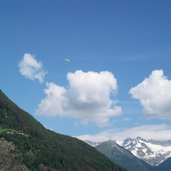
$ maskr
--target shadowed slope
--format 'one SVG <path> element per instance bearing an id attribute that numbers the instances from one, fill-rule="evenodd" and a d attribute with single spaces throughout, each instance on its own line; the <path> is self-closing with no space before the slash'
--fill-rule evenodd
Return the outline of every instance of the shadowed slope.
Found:
<path id="1" fill-rule="evenodd" d="M 70 171 L 122 171 L 123 169 L 109 160 L 99 152 L 85 143 L 75 138 L 58 134 L 45 128 L 30 115 L 28 113 L 21 109 L 10 100 L 6 96 L 1 90 L 0 93 L 0 128 L 4 131 L 0 131 L 0 139 L 4 138 L 9 142 L 15 144 L 16 150 L 15 160 L 31 170 L 47 170 Z"/>

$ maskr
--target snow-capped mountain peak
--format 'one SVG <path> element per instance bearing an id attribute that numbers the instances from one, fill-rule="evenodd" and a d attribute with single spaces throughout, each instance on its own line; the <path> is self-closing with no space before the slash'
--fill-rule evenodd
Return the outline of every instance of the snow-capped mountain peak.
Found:
<path id="1" fill-rule="evenodd" d="M 123 147 L 128 150 L 135 156 L 140 159 L 144 160 L 144 161 L 152 166 L 157 166 L 159 165 L 171 156 L 171 141 L 164 141 L 150 140 L 146 140 L 140 137 L 136 137 L 138 138 L 128 138 L 122 141 L 115 141 L 117 144 Z M 94 147 L 95 147 L 103 142 L 99 142 L 85 141 L 85 142 Z M 110 141 L 113 142 L 114 144 L 114 141 Z"/>
<path id="2" fill-rule="evenodd" d="M 164 141 L 161 142 L 161 141 L 150 140 L 148 141 L 140 137 L 138 137 L 134 139 L 132 138 L 125 139 L 122 143 L 120 141 L 120 145 L 122 145 L 125 149 L 129 150 L 133 154 L 139 158 L 145 161 L 151 165 L 154 166 L 156 166 L 160 164 L 165 160 L 170 157 L 171 157 L 171 143 L 170 145 L 167 140 L 167 143 Z"/>

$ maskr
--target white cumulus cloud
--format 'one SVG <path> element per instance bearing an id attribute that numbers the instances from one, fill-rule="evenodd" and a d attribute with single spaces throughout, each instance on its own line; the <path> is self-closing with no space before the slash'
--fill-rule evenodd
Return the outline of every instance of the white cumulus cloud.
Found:
<path id="1" fill-rule="evenodd" d="M 136 86 L 130 89 L 129 93 L 131 94 L 133 98 L 137 99 L 139 101 L 143 108 L 145 113 L 149 115 L 149 116 L 163 118 L 167 118 L 171 119 L 171 80 L 170 80 L 165 76 L 164 75 L 163 70 L 155 70 L 153 71 L 152 71 L 151 75 L 139 84 Z"/>
<path id="2" fill-rule="evenodd" d="M 153 124 L 155 125 L 143 125 L 125 129 L 121 130 L 113 129 L 106 130 L 95 134 L 87 134 L 78 136 L 76 137 L 84 141 L 87 140 L 94 142 L 101 142 L 110 140 L 121 141 L 122 141 L 127 138 L 135 138 L 139 136 L 145 139 L 150 140 L 148 139 L 161 140 L 170 140 L 171 138 L 171 127 L 165 124 L 161 124 L 157 125 Z"/>
<path id="3" fill-rule="evenodd" d="M 33 80 L 37 80 L 41 83 L 44 82 L 44 78 L 47 73 L 47 71 L 44 71 L 42 67 L 42 63 L 36 60 L 36 58 L 32 55 L 28 53 L 25 53 L 22 60 L 20 61 L 19 66 L 19 71 L 21 74 L 22 75 L 29 79 Z"/>
<path id="4" fill-rule="evenodd" d="M 111 98 L 112 93 L 116 92 L 118 87 L 117 81 L 113 74 L 107 71 L 97 72 L 89 71 L 91 72 L 84 72 L 79 70 L 72 73 L 67 73 L 67 79 L 69 83 L 69 88 L 62 87 L 54 83 L 47 83 L 47 86 L 45 90 L 45 97 L 40 103 L 37 112 L 42 115 L 61 116 L 67 116 L 78 119 L 83 123 L 94 122 L 100 125 L 103 125 L 107 123 L 111 117 L 121 114 L 121 107 L 114 104 Z"/>

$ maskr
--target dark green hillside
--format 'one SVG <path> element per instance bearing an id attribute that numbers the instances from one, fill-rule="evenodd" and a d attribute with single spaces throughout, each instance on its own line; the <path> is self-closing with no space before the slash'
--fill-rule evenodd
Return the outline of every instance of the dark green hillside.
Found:
<path id="1" fill-rule="evenodd" d="M 10 151 L 5 148 L 1 148 L 0 158 L 2 159 L 5 154 L 7 160 L 7 164 L 3 164 L 3 162 L 0 162 L 0 169 L 4 169 L 7 168 L 7 170 L 15 171 L 24 169 L 38 171 L 38 170 L 47 171 L 98 171 L 120 171 L 124 170 L 117 165 L 113 163 L 99 152 L 85 143 L 75 138 L 70 137 L 55 133 L 45 128 L 30 115 L 21 109 L 17 106 L 4 95 L 2 91 L 0 91 L 0 140 L 1 144 L 5 147 L 11 148 Z"/>
<path id="2" fill-rule="evenodd" d="M 9 99 L 6 97 L 4 93 L 0 90 L 0 127 L 9 128 L 15 129 L 18 130 L 29 133 L 31 135 L 35 135 L 40 136 L 43 132 L 46 129 L 30 115 L 21 109 L 16 105 Z"/>

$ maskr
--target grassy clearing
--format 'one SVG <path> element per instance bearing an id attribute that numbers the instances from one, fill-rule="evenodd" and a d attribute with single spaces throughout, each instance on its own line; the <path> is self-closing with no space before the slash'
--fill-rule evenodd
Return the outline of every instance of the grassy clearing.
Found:
<path id="1" fill-rule="evenodd" d="M 0 126 L 0 133 L 2 133 L 8 130 L 9 129 L 1 128 Z"/>
<path id="2" fill-rule="evenodd" d="M 8 129 L 0 127 L 0 134 L 4 132 L 7 132 L 7 134 L 16 134 L 28 137 L 28 134 L 23 134 L 25 133 L 19 132 L 17 131 L 12 129 Z"/>

